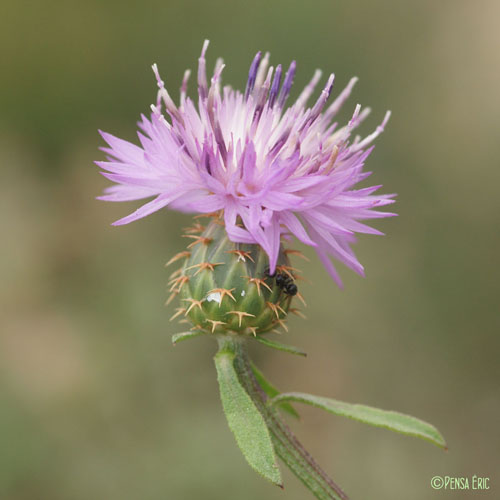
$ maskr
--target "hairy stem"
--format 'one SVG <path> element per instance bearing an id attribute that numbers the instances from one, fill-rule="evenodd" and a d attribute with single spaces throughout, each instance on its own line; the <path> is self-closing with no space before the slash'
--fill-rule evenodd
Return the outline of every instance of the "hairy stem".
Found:
<path id="1" fill-rule="evenodd" d="M 253 373 L 245 344 L 241 341 L 225 337 L 220 339 L 221 348 L 230 349 L 236 353 L 234 366 L 241 383 L 263 416 L 269 429 L 276 452 L 281 459 L 315 496 L 321 500 L 348 500 L 347 496 L 335 482 L 324 472 L 313 458 L 304 448 L 289 428 L 280 417 L 277 410 L 266 405 L 267 396 L 259 385 Z"/>

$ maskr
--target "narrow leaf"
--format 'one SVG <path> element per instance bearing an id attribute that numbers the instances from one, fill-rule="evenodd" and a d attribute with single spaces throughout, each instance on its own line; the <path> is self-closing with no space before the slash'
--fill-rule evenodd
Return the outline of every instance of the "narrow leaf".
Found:
<path id="1" fill-rule="evenodd" d="M 393 411 L 388 411 L 358 404 L 351 404 L 328 398 L 320 397 L 302 393 L 283 393 L 273 398 L 269 404 L 273 405 L 280 404 L 284 402 L 299 402 L 311 405 L 320 408 L 337 415 L 349 418 L 371 425 L 384 428 L 404 434 L 424 439 L 442 448 L 447 449 L 447 446 L 440 432 L 432 425 L 417 418 Z"/>
<path id="2" fill-rule="evenodd" d="M 263 417 L 248 394 L 239 382 L 233 363 L 235 357 L 234 353 L 222 350 L 216 354 L 215 359 L 222 404 L 229 426 L 235 437 L 238 445 L 250 465 L 258 472 L 274 484 L 282 486 L 281 476 L 276 461 L 275 453 L 268 428 Z"/>
<path id="3" fill-rule="evenodd" d="M 256 336 L 258 337 L 254 337 L 257 341 L 269 347 L 286 352 L 297 355 L 304 356 L 308 356 L 305 352 L 300 349 L 296 347 L 283 344 L 280 343 L 261 336 Z"/>
<path id="4" fill-rule="evenodd" d="M 281 393 L 264 377 L 262 372 L 252 363 L 251 364 L 252 371 L 259 385 L 268 397 L 272 398 L 276 396 Z M 285 412 L 289 414 L 298 419 L 300 417 L 298 413 L 291 404 L 285 402 L 279 405 L 279 409 L 280 408 Z"/>
<path id="5" fill-rule="evenodd" d="M 172 343 L 175 345 L 179 342 L 193 338 L 203 335 L 205 335 L 207 332 L 200 330 L 196 330 L 192 331 L 188 331 L 179 333 L 172 335 Z"/>

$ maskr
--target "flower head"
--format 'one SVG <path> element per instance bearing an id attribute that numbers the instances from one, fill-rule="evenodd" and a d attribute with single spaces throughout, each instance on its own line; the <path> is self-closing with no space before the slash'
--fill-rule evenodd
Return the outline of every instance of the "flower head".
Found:
<path id="1" fill-rule="evenodd" d="M 186 71 L 180 91 L 180 105 L 176 105 L 167 91 L 154 64 L 153 69 L 159 89 L 156 103 L 149 118 L 143 115 L 139 125 L 140 147 L 106 133 L 101 134 L 110 147 L 104 149 L 109 160 L 96 162 L 103 170 L 103 175 L 117 184 L 106 189 L 100 200 L 125 201 L 155 197 L 131 214 L 113 223 L 118 226 L 142 218 L 166 206 L 182 212 L 208 213 L 223 210 L 225 229 L 232 242 L 260 245 L 268 255 L 271 272 L 275 270 L 282 235 L 292 235 L 307 245 L 313 246 L 329 273 L 340 286 L 340 279 L 330 257 L 335 258 L 361 275 L 364 269 L 349 246 L 355 241 L 355 233 L 382 234 L 359 221 L 395 215 L 372 209 L 392 203 L 392 195 L 376 195 L 379 186 L 355 189 L 355 185 L 371 174 L 363 171 L 364 162 L 374 147 L 370 144 L 383 131 L 390 115 L 389 111 L 374 132 L 363 139 L 358 136 L 351 140 L 353 132 L 371 111 L 357 105 L 348 124 L 340 128 L 333 119 L 349 96 L 357 79 L 353 78 L 333 102 L 327 105 L 334 83 L 333 73 L 314 103 L 307 105 L 321 76 L 319 69 L 292 106 L 286 107 L 297 64 L 293 61 L 285 73 L 281 66 L 269 67 L 269 54 L 257 53 L 250 67 L 247 85 L 244 94 L 227 86 L 221 88 L 222 59 L 218 59 L 209 85 L 207 80 L 205 55 L 208 44 L 206 40 L 198 64 L 198 105 L 186 95 L 190 72 Z"/>

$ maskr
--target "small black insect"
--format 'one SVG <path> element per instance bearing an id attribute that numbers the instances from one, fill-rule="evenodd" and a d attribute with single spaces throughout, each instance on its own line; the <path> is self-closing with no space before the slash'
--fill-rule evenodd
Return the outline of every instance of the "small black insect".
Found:
<path id="1" fill-rule="evenodd" d="M 283 274 L 280 273 L 276 275 L 276 283 L 278 287 L 283 288 L 286 284 L 287 280 L 287 276 L 286 276 Z"/>
<path id="2" fill-rule="evenodd" d="M 276 276 L 276 284 L 279 288 L 283 289 L 285 293 L 292 296 L 296 295 L 298 291 L 298 287 L 295 284 L 293 280 L 289 275 L 285 274 L 278 273 Z"/>

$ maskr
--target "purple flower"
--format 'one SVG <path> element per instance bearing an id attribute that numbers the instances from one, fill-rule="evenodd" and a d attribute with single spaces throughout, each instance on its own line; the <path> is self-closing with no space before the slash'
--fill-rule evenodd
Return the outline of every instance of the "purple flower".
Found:
<path id="1" fill-rule="evenodd" d="M 180 105 L 176 106 L 166 89 L 155 64 L 153 69 L 160 89 L 150 117 L 143 116 L 139 124 L 140 147 L 101 131 L 109 147 L 103 148 L 109 160 L 96 162 L 105 177 L 115 182 L 99 199 L 109 201 L 127 201 L 155 197 L 136 211 L 113 224 L 120 225 L 142 218 L 166 206 L 182 212 L 208 213 L 223 210 L 227 234 L 233 242 L 259 244 L 269 256 L 271 271 L 275 268 L 282 235 L 293 235 L 303 243 L 314 247 L 327 270 L 340 286 L 341 282 L 330 256 L 362 275 L 364 270 L 349 246 L 355 241 L 355 233 L 383 234 L 359 221 L 396 215 L 372 210 L 394 202 L 391 195 L 374 194 L 380 186 L 354 189 L 355 185 L 371 174 L 363 171 L 364 162 L 373 149 L 372 142 L 383 131 L 390 115 L 389 111 L 374 132 L 363 139 L 358 136 L 351 140 L 352 133 L 371 111 L 357 105 L 349 123 L 341 128 L 333 119 L 349 96 L 357 79 L 353 78 L 332 103 L 327 105 L 334 81 L 333 73 L 315 102 L 308 108 L 307 103 L 322 75 L 318 69 L 293 105 L 285 108 L 294 77 L 296 64 L 292 62 L 285 74 L 280 66 L 268 68 L 269 54 L 258 53 L 252 62 L 244 95 L 228 86 L 221 88 L 222 59 L 218 59 L 209 85 L 207 81 L 205 54 L 209 44 L 205 40 L 198 66 L 198 107 L 186 94 L 190 72 L 186 70 L 180 91 Z"/>

